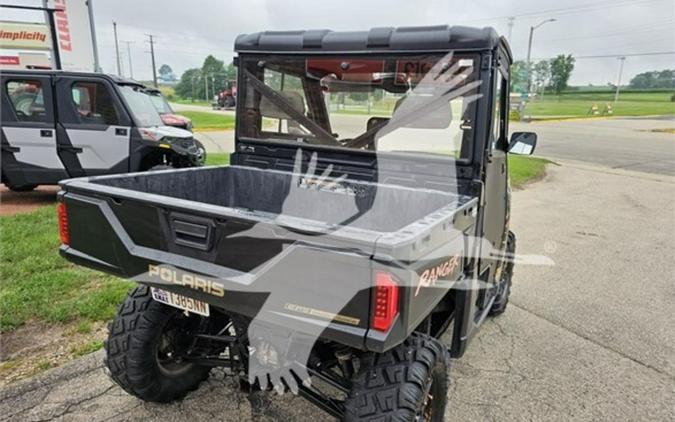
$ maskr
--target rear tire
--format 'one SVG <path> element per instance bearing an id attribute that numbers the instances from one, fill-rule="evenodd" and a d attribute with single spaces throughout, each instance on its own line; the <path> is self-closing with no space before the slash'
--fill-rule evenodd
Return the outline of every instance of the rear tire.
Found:
<path id="1" fill-rule="evenodd" d="M 436 339 L 419 333 L 414 333 L 398 347 L 382 354 L 371 354 L 362 360 L 360 370 L 353 380 L 353 386 L 345 402 L 345 422 L 361 421 L 379 422 L 418 421 L 443 422 L 447 402 L 449 357 L 447 348 Z"/>
<path id="2" fill-rule="evenodd" d="M 111 378 L 128 393 L 145 401 L 165 403 L 183 398 L 187 393 L 196 389 L 209 376 L 210 368 L 196 365 L 173 358 L 170 350 L 177 350 L 182 343 L 191 341 L 191 337 L 187 331 L 202 319 L 194 316 L 187 317 L 179 310 L 160 303 L 153 299 L 149 287 L 141 285 L 130 292 L 124 303 L 120 307 L 116 316 L 109 326 L 109 336 L 105 344 L 106 355 L 105 363 L 109 370 Z"/>
<path id="3" fill-rule="evenodd" d="M 12 185 L 6 185 L 8 189 L 14 192 L 29 192 L 34 190 L 39 185 L 22 185 L 18 186 Z"/>
<path id="4" fill-rule="evenodd" d="M 513 260 L 516 249 L 516 238 L 514 232 L 509 232 L 508 235 L 506 251 L 507 253 L 507 262 L 504 264 L 504 268 L 501 277 L 500 285 L 497 298 L 493 304 L 489 312 L 489 316 L 497 316 L 503 314 L 506 310 L 508 304 L 511 291 L 514 266 Z"/>

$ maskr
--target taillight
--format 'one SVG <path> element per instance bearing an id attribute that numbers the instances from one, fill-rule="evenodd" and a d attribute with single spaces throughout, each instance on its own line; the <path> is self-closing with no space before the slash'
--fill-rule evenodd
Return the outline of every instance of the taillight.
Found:
<path id="1" fill-rule="evenodd" d="M 390 329 L 399 312 L 399 286 L 390 274 L 383 272 L 377 272 L 375 278 L 375 298 L 373 320 L 373 328 L 384 333 Z"/>
<path id="2" fill-rule="evenodd" d="M 59 229 L 59 234 L 61 242 L 65 245 L 69 245 L 69 241 L 68 218 L 67 211 L 65 203 L 62 202 L 57 205 L 57 214 Z"/>

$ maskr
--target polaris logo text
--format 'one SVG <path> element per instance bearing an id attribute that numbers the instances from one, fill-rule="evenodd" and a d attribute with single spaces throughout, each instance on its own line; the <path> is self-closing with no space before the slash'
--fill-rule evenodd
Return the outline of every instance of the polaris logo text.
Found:
<path id="1" fill-rule="evenodd" d="M 148 274 L 151 278 L 155 277 L 160 279 L 164 282 L 187 287 L 218 297 L 224 297 L 225 290 L 223 284 L 219 282 L 194 275 L 179 272 L 173 269 L 163 267 L 154 265 L 149 265 L 149 269 Z"/>
<path id="2" fill-rule="evenodd" d="M 441 264 L 424 271 L 420 277 L 416 291 L 414 296 L 417 297 L 420 291 L 424 287 L 431 287 L 435 285 L 438 280 L 446 277 L 454 272 L 459 267 L 460 261 L 460 256 L 456 256 Z"/>

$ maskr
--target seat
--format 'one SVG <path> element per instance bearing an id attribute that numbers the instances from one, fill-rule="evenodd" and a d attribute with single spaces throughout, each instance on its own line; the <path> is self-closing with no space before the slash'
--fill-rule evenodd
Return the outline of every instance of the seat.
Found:
<path id="1" fill-rule="evenodd" d="M 307 133 L 300 124 L 296 122 L 293 118 L 287 115 L 286 112 L 278 107 L 267 98 L 263 97 L 260 103 L 260 112 L 263 117 L 282 120 L 287 120 L 288 134 L 303 135 Z M 304 115 L 306 114 L 304 98 L 300 93 L 291 91 L 278 92 L 292 107 L 296 111 Z"/>

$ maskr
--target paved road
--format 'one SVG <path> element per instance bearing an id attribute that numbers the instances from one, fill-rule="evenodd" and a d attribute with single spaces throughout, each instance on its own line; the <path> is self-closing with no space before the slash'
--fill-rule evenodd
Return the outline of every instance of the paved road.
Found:
<path id="1" fill-rule="evenodd" d="M 514 123 L 511 127 L 511 131 L 534 131 L 540 136 L 536 154 L 549 158 L 576 160 L 605 166 L 659 174 L 675 175 L 675 134 L 651 132 L 655 129 L 674 129 L 675 125 L 673 118 L 614 118 L 612 119 L 591 119 L 527 124 L 523 123 Z"/>
<path id="2" fill-rule="evenodd" d="M 659 118 L 633 118 L 585 119 L 531 123 L 523 123 L 515 122 L 511 124 L 511 132 L 520 131 L 532 131 L 540 135 L 536 154 L 547 158 L 573 160 L 602 165 L 612 168 L 620 168 L 658 174 L 675 175 L 675 135 L 668 133 L 652 132 L 656 129 L 675 129 L 675 120 L 672 116 Z M 340 132 L 342 136 L 354 136 L 365 131 L 367 116 L 351 115 L 334 115 L 332 124 L 335 130 Z M 222 132 L 212 133 L 206 132 L 197 134 L 205 143 L 208 152 L 231 152 L 234 148 L 234 139 L 233 132 Z M 219 114 L 232 114 L 232 111 L 214 111 L 207 107 L 179 105 L 185 109 L 206 111 Z M 436 135 L 425 137 L 425 141 L 433 143 L 428 138 L 440 137 L 440 143 L 445 144 L 447 137 L 445 131 L 436 131 Z"/>
<path id="3" fill-rule="evenodd" d="M 447 420 L 496 421 L 606 420 L 653 421 L 675 420 L 675 313 L 675 290 L 672 260 L 675 255 L 673 212 L 675 205 L 675 178 L 567 162 L 551 168 L 548 178 L 514 195 L 513 226 L 518 235 L 519 253 L 547 253 L 557 264 L 551 267 L 517 266 L 511 305 L 505 315 L 487 322 L 470 346 L 464 358 L 454 362 Z M 164 406 L 140 403 L 111 384 L 102 371 L 100 352 L 33 379 L 0 390 L 0 421 L 102 420 L 121 421 L 184 421 L 205 420 L 244 421 L 297 421 L 326 420 L 325 416 L 303 400 L 292 396 L 272 397 L 261 410 L 263 416 L 255 417 L 246 396 L 235 389 L 234 383 L 215 370 L 206 385 L 182 402 Z"/>

